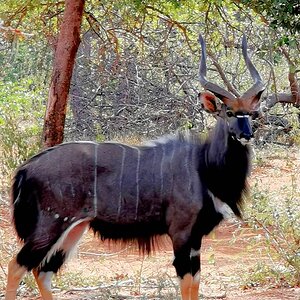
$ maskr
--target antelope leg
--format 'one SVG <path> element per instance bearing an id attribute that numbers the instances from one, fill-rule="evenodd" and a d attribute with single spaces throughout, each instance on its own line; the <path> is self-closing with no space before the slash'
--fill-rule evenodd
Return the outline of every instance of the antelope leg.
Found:
<path id="1" fill-rule="evenodd" d="M 199 272 L 193 276 L 191 287 L 191 295 L 190 300 L 198 300 L 199 298 L 199 293 L 200 277 L 200 272 Z"/>
<path id="2" fill-rule="evenodd" d="M 200 275 L 200 247 L 201 241 L 199 245 L 197 241 L 196 249 L 191 248 L 191 255 L 190 253 L 191 262 L 192 276 L 191 291 L 191 295 L 190 300 L 198 300 L 199 295 Z"/>
<path id="3" fill-rule="evenodd" d="M 5 300 L 12 300 L 16 299 L 17 290 L 19 286 L 19 284 L 21 280 L 27 271 L 27 269 L 23 266 L 19 265 L 15 257 L 9 263 L 8 268 L 7 285 L 6 287 Z"/>
<path id="4" fill-rule="evenodd" d="M 51 289 L 51 279 L 53 272 L 40 272 L 36 269 L 34 269 L 33 272 L 34 276 L 36 281 L 43 300 L 53 300 L 53 297 Z"/>
<path id="5" fill-rule="evenodd" d="M 53 297 L 51 289 L 51 279 L 53 274 L 58 272 L 59 269 L 63 264 L 72 251 L 76 246 L 86 229 L 89 223 L 88 221 L 82 220 L 81 222 L 71 227 L 70 231 L 66 233 L 60 244 L 56 246 L 58 250 L 55 252 L 38 268 L 33 269 L 33 273 L 34 275 L 39 289 L 43 300 L 53 300 Z"/>
<path id="6" fill-rule="evenodd" d="M 182 300 L 190 300 L 191 298 L 191 291 L 193 280 L 193 276 L 190 274 L 185 274 L 181 280 L 180 281 L 180 287 Z"/>

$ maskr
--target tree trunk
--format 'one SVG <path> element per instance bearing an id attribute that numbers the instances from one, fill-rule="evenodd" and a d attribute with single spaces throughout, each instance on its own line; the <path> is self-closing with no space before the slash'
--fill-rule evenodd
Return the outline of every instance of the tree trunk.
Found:
<path id="1" fill-rule="evenodd" d="M 84 8 L 84 0 L 66 0 L 64 15 L 59 34 L 55 53 L 54 64 L 51 81 L 44 123 L 43 142 L 44 147 L 50 147 L 63 142 L 66 111 L 71 79 L 76 55 L 80 42 L 80 29 Z"/>

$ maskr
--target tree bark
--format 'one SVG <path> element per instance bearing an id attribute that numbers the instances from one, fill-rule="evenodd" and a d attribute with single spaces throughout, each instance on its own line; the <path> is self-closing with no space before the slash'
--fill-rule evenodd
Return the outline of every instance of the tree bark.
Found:
<path id="1" fill-rule="evenodd" d="M 47 106 L 44 123 L 43 141 L 43 145 L 45 148 L 50 147 L 63 142 L 66 111 L 69 91 L 76 54 L 80 43 L 80 30 L 84 8 L 84 0 L 65 0 L 65 10 L 59 34 L 55 53 L 54 64 L 50 86 Z"/>

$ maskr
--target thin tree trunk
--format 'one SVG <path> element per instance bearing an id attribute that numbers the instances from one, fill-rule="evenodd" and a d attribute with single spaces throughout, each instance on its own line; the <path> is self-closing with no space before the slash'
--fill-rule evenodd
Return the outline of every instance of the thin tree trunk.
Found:
<path id="1" fill-rule="evenodd" d="M 48 98 L 47 110 L 45 116 L 43 138 L 43 147 L 50 147 L 63 142 L 66 111 L 71 79 L 76 55 L 80 42 L 80 29 L 84 8 L 84 0 L 65 0 L 65 10 L 59 34 L 55 53 L 54 64 Z"/>

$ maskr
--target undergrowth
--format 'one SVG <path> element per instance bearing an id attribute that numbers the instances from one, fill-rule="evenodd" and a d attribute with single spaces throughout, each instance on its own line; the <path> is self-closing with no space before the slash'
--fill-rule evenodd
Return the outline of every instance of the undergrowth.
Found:
<path id="1" fill-rule="evenodd" d="M 0 82 L 0 157 L 2 162 L 1 166 L 2 176 L 9 176 L 14 169 L 29 157 L 37 152 L 40 147 L 40 139 L 43 121 L 44 110 L 43 97 L 41 90 L 31 78 L 27 78 L 22 81 L 17 83 L 7 82 Z"/>
<path id="2" fill-rule="evenodd" d="M 260 284 L 264 284 L 273 285 L 274 287 L 283 286 L 293 287 L 300 286 L 300 210 L 299 206 L 300 198 L 300 188 L 297 184 L 297 180 L 300 172 L 296 170 L 295 174 L 280 174 L 281 171 L 279 166 L 278 171 L 278 183 L 273 182 L 271 187 L 267 187 L 257 181 L 253 185 L 251 195 L 251 203 L 247 205 L 246 217 L 248 224 L 263 236 L 259 243 L 264 245 L 268 258 L 268 262 L 264 261 L 259 261 L 249 274 L 246 280 L 249 286 L 254 286 Z M 299 160 L 298 156 L 291 156 L 290 153 L 277 151 L 275 156 L 282 161 L 286 160 L 284 168 L 290 168 L 294 159 Z M 287 183 L 280 187 L 280 181 L 286 178 Z M 259 166 L 265 166 L 259 160 Z M 263 160 L 268 161 L 267 156 Z M 278 153 L 282 154 L 281 158 Z"/>
<path id="3" fill-rule="evenodd" d="M 126 299 L 130 298 L 139 299 L 159 299 L 170 300 L 179 299 L 179 293 L 177 281 L 176 279 L 172 278 L 162 271 L 161 273 L 156 273 L 151 276 L 146 278 L 138 272 L 130 276 L 127 274 L 117 274 L 116 277 L 105 276 L 104 274 L 82 274 L 82 272 L 68 271 L 64 271 L 61 277 L 59 273 L 58 275 L 53 277 L 52 284 L 52 289 L 55 295 L 60 295 L 59 300 L 64 298 L 69 299 L 91 299 Z M 20 285 L 19 291 L 19 295 L 24 297 L 27 295 L 38 296 L 39 294 L 33 275 L 29 274 L 25 276 Z"/>

